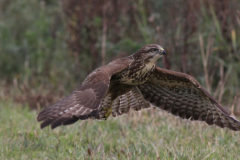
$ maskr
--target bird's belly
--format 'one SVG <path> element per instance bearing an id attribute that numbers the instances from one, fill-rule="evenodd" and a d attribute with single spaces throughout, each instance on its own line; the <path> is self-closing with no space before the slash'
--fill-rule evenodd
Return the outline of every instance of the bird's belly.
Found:
<path id="1" fill-rule="evenodd" d="M 117 81 L 122 84 L 133 85 L 138 85 L 142 84 L 148 80 L 150 75 L 152 72 L 155 66 L 156 65 L 147 66 L 147 65 L 141 69 L 134 72 L 135 71 L 129 70 L 123 71 L 119 73 L 117 77 Z"/>

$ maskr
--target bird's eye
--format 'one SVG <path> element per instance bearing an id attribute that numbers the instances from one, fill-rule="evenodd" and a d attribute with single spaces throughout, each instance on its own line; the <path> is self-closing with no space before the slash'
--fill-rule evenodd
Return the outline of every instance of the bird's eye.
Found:
<path id="1" fill-rule="evenodd" d="M 152 49 L 149 51 L 153 53 L 155 50 L 156 49 Z"/>

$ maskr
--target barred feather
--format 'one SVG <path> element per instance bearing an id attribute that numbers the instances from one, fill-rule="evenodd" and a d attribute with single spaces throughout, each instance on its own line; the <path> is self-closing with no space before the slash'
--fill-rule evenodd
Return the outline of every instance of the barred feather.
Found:
<path id="1" fill-rule="evenodd" d="M 225 108 L 220 105 L 198 82 L 192 77 L 183 73 L 175 72 L 163 69 L 157 68 L 154 73 L 148 81 L 144 84 L 138 86 L 144 97 L 146 101 L 147 101 L 154 105 L 158 108 L 165 110 L 174 115 L 185 119 L 205 121 L 206 123 L 210 125 L 214 124 L 222 128 L 226 127 L 235 130 L 240 130 L 240 122 L 231 116 L 230 112 Z"/>

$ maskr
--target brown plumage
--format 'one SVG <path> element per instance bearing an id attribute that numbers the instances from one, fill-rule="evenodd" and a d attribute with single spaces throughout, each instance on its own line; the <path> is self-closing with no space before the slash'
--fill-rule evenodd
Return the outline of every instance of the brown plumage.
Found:
<path id="1" fill-rule="evenodd" d="M 191 76 L 183 73 L 162 69 L 156 66 L 156 60 L 166 53 L 161 46 L 154 44 L 148 44 L 137 52 L 130 56 L 113 61 L 106 65 L 98 68 L 88 75 L 87 77 L 81 85 L 67 97 L 40 112 L 37 118 L 38 121 L 42 121 L 41 128 L 51 125 L 52 130 L 53 129 L 61 125 L 66 125 L 74 123 L 78 120 L 92 119 L 105 120 L 111 115 L 115 117 L 128 113 L 130 109 L 138 111 L 146 108 L 150 108 L 151 104 L 157 108 L 165 110 L 184 119 L 205 121 L 205 122 L 210 125 L 214 124 L 222 128 L 226 127 L 236 131 L 240 129 L 240 122 L 231 116 L 230 112 L 225 108 L 215 99 Z"/>

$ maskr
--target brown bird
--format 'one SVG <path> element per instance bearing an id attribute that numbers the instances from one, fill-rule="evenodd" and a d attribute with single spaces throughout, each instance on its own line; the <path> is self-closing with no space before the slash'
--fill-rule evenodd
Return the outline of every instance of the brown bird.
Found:
<path id="1" fill-rule="evenodd" d="M 135 53 L 129 56 L 115 60 L 104 66 L 98 68 L 88 75 L 81 85 L 78 88 L 65 98 L 49 107 L 46 108 L 38 114 L 37 121 L 42 121 L 41 128 L 51 125 L 52 130 L 53 129 L 61 125 L 68 125 L 74 123 L 79 120 L 94 119 L 101 120 L 105 120 L 112 114 L 113 117 L 119 116 L 128 113 L 130 109 L 137 111 L 155 106 L 156 108 L 165 110 L 184 119 L 197 120 L 204 121 L 210 125 L 214 124 L 222 128 L 226 127 L 236 131 L 240 129 L 240 122 L 231 116 L 230 112 L 225 108 L 215 99 L 191 76 L 183 73 L 162 69 L 156 66 L 156 62 L 161 56 L 166 54 L 165 50 L 160 46 L 155 44 L 148 44 Z"/>

